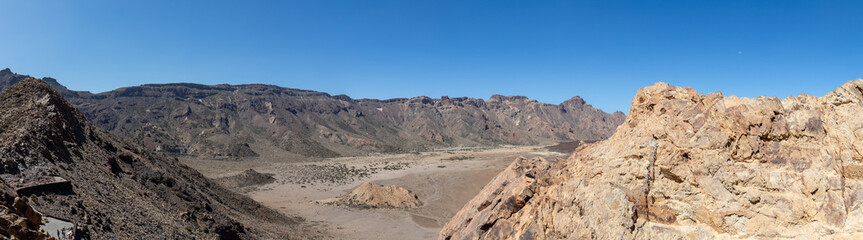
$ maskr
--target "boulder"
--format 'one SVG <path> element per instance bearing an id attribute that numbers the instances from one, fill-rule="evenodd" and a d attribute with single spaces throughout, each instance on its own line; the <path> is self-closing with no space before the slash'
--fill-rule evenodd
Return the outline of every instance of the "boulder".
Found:
<path id="1" fill-rule="evenodd" d="M 28 221 L 27 225 L 31 228 L 35 228 L 38 229 L 38 226 L 42 224 L 42 215 L 39 213 L 22 198 L 18 197 L 20 198 L 15 198 L 14 205 L 15 210 L 16 209 L 17 213 L 24 217 Z"/>
<path id="2" fill-rule="evenodd" d="M 362 184 L 347 195 L 338 198 L 334 198 L 321 201 L 319 203 L 338 205 L 359 208 L 414 208 L 422 205 L 422 202 L 418 199 L 417 195 L 404 188 L 392 185 L 385 186 L 367 182 Z"/>

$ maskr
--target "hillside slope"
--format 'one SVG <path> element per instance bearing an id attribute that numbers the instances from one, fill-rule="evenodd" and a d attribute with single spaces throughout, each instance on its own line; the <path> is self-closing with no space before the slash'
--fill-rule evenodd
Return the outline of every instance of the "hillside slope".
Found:
<path id="1" fill-rule="evenodd" d="M 299 220 L 286 217 L 247 198 L 227 190 L 205 178 L 198 172 L 160 154 L 155 154 L 91 126 L 81 113 L 67 102 L 46 82 L 30 78 L 21 80 L 0 93 L 0 173 L 5 191 L 39 182 L 46 178 L 61 177 L 72 182 L 69 189 L 43 189 L 17 193 L 19 197 L 26 198 L 33 207 L 44 214 L 78 223 L 79 235 L 96 239 L 227 239 L 292 238 L 315 237 L 302 229 Z"/>
<path id="2" fill-rule="evenodd" d="M 99 94 L 70 91 L 46 78 L 62 94 L 99 127 L 125 137 L 150 149 L 209 157 L 247 157 L 276 152 L 280 154 L 291 153 L 306 156 L 326 157 L 385 152 L 404 152 L 455 146 L 487 146 L 503 144 L 548 144 L 562 141 L 606 139 L 625 118 L 621 112 L 610 114 L 594 108 L 577 96 L 558 105 L 541 103 L 521 96 L 492 96 L 489 100 L 466 98 L 439 98 L 417 97 L 409 99 L 376 100 L 372 99 L 352 99 L 344 95 L 332 96 L 326 93 L 264 85 L 236 85 L 154 84 L 123 88 Z M 0 87 L 25 77 L 6 70 L 0 71 Z"/>
<path id="3" fill-rule="evenodd" d="M 607 140 L 579 147 L 568 160 L 523 159 L 515 162 L 491 182 L 446 225 L 440 234 L 440 239 L 477 239 L 481 238 L 524 239 L 726 239 L 744 238 L 765 239 L 860 239 L 863 235 L 863 120 L 863 79 L 847 83 L 821 98 L 803 94 L 780 99 L 773 97 L 742 98 L 714 93 L 703 95 L 689 88 L 675 87 L 662 83 L 639 90 L 633 100 L 630 114 L 614 135 Z"/>

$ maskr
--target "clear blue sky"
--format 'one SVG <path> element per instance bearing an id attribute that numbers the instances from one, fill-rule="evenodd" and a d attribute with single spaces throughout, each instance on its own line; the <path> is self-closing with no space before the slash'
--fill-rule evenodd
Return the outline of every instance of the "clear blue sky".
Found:
<path id="1" fill-rule="evenodd" d="M 467 96 L 487 99 L 491 94 L 522 95 L 555 104 L 577 95 L 605 111 L 627 110 L 636 89 L 660 81 L 682 86 L 691 86 L 701 92 L 716 91 L 743 96 L 772 95 L 780 97 L 803 92 L 821 96 L 849 80 L 863 77 L 863 3 L 828 1 L 594 1 L 304 1 L 20 1 L 0 0 L 0 67 L 39 77 L 52 76 L 71 89 L 98 92 L 144 83 L 189 82 L 209 84 L 265 83 L 365 98 Z"/>

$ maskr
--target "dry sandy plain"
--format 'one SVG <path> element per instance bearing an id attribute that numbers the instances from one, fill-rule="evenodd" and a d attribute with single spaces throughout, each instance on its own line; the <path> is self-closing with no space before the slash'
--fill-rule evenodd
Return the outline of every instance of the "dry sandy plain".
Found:
<path id="1" fill-rule="evenodd" d="M 262 173 L 274 174 L 275 182 L 266 185 L 241 188 L 235 190 L 287 215 L 301 217 L 314 226 L 333 234 L 334 239 L 435 239 L 441 227 L 491 179 L 518 157 L 534 157 L 539 156 L 547 158 L 565 157 L 562 153 L 550 152 L 539 146 L 521 146 L 517 147 L 442 149 L 423 153 L 380 155 L 324 159 L 311 162 L 281 161 L 267 157 L 236 161 L 206 160 L 191 158 L 180 159 L 186 164 L 198 170 L 206 176 L 212 178 L 235 175 L 250 168 Z M 421 207 L 410 209 L 359 209 L 320 204 L 314 202 L 343 195 L 365 182 L 399 186 L 414 192 L 423 203 Z"/>

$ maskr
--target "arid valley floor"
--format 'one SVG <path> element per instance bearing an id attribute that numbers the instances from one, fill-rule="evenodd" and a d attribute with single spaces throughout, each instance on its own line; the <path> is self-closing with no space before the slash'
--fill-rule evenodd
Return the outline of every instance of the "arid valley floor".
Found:
<path id="1" fill-rule="evenodd" d="M 274 174 L 275 182 L 269 184 L 236 189 L 267 206 L 287 214 L 304 218 L 313 225 L 331 233 L 335 239 L 435 239 L 442 226 L 467 202 L 472 198 L 498 173 L 519 157 L 566 158 L 565 154 L 549 151 L 540 146 L 511 146 L 496 148 L 483 148 L 443 149 L 427 152 L 408 154 L 396 154 L 335 158 L 314 162 L 285 163 L 277 159 L 264 157 L 239 161 L 204 160 L 192 158 L 181 158 L 182 162 L 196 169 L 208 177 L 216 179 L 223 177 L 236 175 L 248 169 L 253 169 L 259 172 Z M 424 205 L 413 209 L 360 209 L 320 204 L 314 201 L 341 196 L 365 182 L 371 182 L 386 185 L 396 185 L 410 190 L 418 196 Z M 350 169 L 361 169 L 337 176 L 325 172 L 341 166 Z"/>

